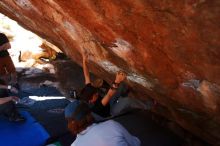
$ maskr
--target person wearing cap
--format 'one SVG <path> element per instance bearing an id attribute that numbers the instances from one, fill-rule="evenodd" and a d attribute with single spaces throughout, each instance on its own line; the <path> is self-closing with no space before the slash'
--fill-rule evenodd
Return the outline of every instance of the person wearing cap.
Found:
<path id="1" fill-rule="evenodd" d="M 137 137 L 131 135 L 122 125 L 117 122 L 113 120 L 109 120 L 104 122 L 98 123 L 94 123 L 94 118 L 91 113 L 91 110 L 87 103 L 77 100 L 75 102 L 71 102 L 65 109 L 65 117 L 67 120 L 68 124 L 68 128 L 71 132 L 73 135 L 77 135 L 75 141 L 70 145 L 73 146 L 140 146 L 141 142 L 140 141 Z"/>
<path id="2" fill-rule="evenodd" d="M 20 115 L 17 110 L 14 101 L 15 103 L 18 99 L 18 97 L 16 96 L 10 96 L 8 92 L 9 91 L 15 93 L 19 92 L 17 90 L 17 89 L 9 85 L 7 86 L 4 81 L 0 79 L 0 115 L 4 115 L 10 120 L 8 121 L 16 122 L 20 122 L 25 121 L 25 118 Z"/>
<path id="3" fill-rule="evenodd" d="M 110 116 L 110 107 L 112 107 L 112 106 L 122 94 L 122 89 L 124 89 L 124 85 L 126 85 L 122 83 L 126 78 L 126 73 L 122 71 L 117 72 L 115 80 L 112 85 L 110 89 L 109 87 L 106 95 L 105 93 L 104 97 L 102 97 L 99 94 L 99 87 L 102 86 L 103 82 L 104 81 L 99 79 L 94 82 L 96 83 L 91 83 L 91 81 L 88 68 L 87 66 L 87 62 L 88 54 L 87 54 L 84 52 L 82 52 L 83 64 L 83 70 L 85 81 L 85 86 L 80 93 L 79 98 L 80 96 L 80 100 L 83 100 L 87 102 L 91 105 L 92 105 L 92 111 L 102 117 L 106 117 Z M 124 93 L 128 91 L 126 89 L 126 91 Z"/>
<path id="4" fill-rule="evenodd" d="M 8 83 L 11 82 L 12 84 L 16 84 L 17 82 L 17 76 L 16 72 L 15 67 L 11 58 L 9 54 L 8 49 L 12 48 L 11 47 L 10 43 L 7 37 L 4 33 L 0 33 L 0 63 L 1 61 L 0 66 L 0 75 L 2 79 Z"/>

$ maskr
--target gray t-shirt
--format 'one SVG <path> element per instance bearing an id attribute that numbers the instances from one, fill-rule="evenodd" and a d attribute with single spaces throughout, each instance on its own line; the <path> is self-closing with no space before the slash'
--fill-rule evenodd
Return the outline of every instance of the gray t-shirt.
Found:
<path id="1" fill-rule="evenodd" d="M 140 146 L 140 140 L 136 137 L 131 135 L 122 125 L 117 122 L 112 120 L 107 120 L 109 121 L 101 122 L 103 123 L 94 124 L 88 127 L 87 128 L 87 129 L 78 134 L 77 135 L 76 139 L 72 144 L 71 146 Z"/>

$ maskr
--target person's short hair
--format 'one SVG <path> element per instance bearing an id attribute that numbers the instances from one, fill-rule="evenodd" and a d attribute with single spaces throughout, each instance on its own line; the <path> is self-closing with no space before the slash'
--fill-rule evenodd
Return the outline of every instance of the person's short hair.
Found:
<path id="1" fill-rule="evenodd" d="M 98 89 L 90 84 L 88 85 L 86 85 L 81 91 L 79 95 L 79 99 L 87 102 L 91 99 L 94 94 L 98 93 Z"/>
<path id="2" fill-rule="evenodd" d="M 84 102 L 78 101 L 80 100 L 76 100 L 68 104 L 66 108 L 65 109 L 65 118 L 73 119 L 74 120 L 78 121 L 82 119 L 87 115 L 90 113 L 91 113 L 91 111 L 88 105 Z"/>
<path id="3" fill-rule="evenodd" d="M 68 128 L 74 135 L 79 133 L 85 129 L 94 122 L 94 119 L 91 114 L 91 108 L 90 110 L 89 105 L 84 102 L 77 100 L 76 100 L 72 102 L 65 108 L 65 118 L 67 119 L 68 123 Z"/>

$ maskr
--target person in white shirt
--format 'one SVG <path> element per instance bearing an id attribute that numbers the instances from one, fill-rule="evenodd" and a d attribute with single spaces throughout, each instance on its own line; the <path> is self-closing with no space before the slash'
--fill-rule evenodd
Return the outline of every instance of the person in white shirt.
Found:
<path id="1" fill-rule="evenodd" d="M 67 119 L 68 123 L 68 129 L 75 135 L 77 135 L 75 140 L 72 144 L 71 146 L 140 146 L 141 144 L 140 140 L 136 137 L 131 135 L 122 125 L 117 122 L 113 120 L 108 120 L 104 122 L 98 123 L 94 123 L 94 119 L 91 113 L 91 111 L 89 107 L 86 103 L 76 100 L 76 101 L 70 103 L 65 109 L 65 118 Z"/>

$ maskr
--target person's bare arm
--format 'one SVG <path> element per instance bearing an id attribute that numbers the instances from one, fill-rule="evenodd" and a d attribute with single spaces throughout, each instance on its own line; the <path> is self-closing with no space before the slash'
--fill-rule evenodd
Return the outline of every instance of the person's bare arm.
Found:
<path id="1" fill-rule="evenodd" d="M 83 64 L 83 71 L 85 80 L 85 84 L 87 84 L 91 83 L 91 81 L 88 68 L 87 64 L 88 56 L 87 54 L 83 53 L 82 52 Z"/>
<path id="2" fill-rule="evenodd" d="M 8 102 L 12 100 L 12 97 L 10 96 L 8 97 L 6 97 L 0 98 L 0 104 L 3 104 Z"/>
<path id="3" fill-rule="evenodd" d="M 107 93 L 103 98 L 102 101 L 101 101 L 103 106 L 106 106 L 108 104 L 112 97 L 116 92 L 116 90 L 110 88 Z"/>
<path id="4" fill-rule="evenodd" d="M 0 88 L 3 89 L 7 89 L 7 86 L 5 85 L 0 84 Z"/>
<path id="5" fill-rule="evenodd" d="M 8 96 L 10 97 L 6 97 L 0 98 L 0 105 L 8 102 L 12 100 L 17 101 L 18 99 L 18 97 L 14 96 Z"/>
<path id="6" fill-rule="evenodd" d="M 6 43 L 0 46 L 0 51 L 6 50 L 11 48 L 11 44 L 9 42 L 7 43 Z"/>
<path id="7" fill-rule="evenodd" d="M 114 94 L 115 94 L 120 83 L 126 79 L 126 74 L 124 72 L 120 72 L 120 71 L 116 74 L 116 78 L 112 86 L 108 91 L 106 95 L 103 97 L 102 101 L 101 101 L 103 106 L 106 106 L 109 102 Z"/>

